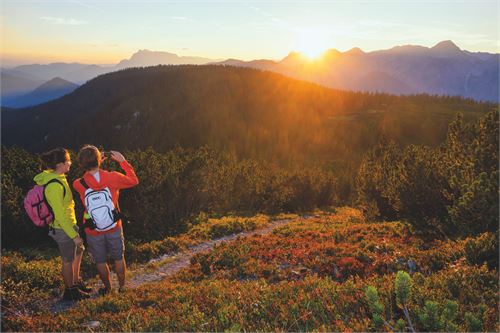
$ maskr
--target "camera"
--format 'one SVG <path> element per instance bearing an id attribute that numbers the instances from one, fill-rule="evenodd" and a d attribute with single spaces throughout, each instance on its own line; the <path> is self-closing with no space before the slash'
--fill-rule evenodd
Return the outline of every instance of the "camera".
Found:
<path id="1" fill-rule="evenodd" d="M 112 154 L 110 151 L 103 151 L 103 156 L 107 158 L 111 158 Z"/>

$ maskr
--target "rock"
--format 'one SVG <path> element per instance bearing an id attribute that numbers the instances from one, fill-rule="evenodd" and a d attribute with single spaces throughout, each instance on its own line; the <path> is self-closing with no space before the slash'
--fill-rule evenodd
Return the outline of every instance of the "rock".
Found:
<path id="1" fill-rule="evenodd" d="M 58 288 L 53 288 L 51 291 L 52 296 L 57 297 L 63 296 L 61 294 L 61 292 L 59 288 Z"/>
<path id="2" fill-rule="evenodd" d="M 417 267 L 416 263 L 413 259 L 409 259 L 407 262 L 407 265 L 410 271 L 410 273 L 412 273 L 416 271 Z"/>
<path id="3" fill-rule="evenodd" d="M 96 328 L 100 326 L 102 324 L 98 321 L 89 321 L 82 324 L 83 327 L 92 328 Z"/>
<path id="4" fill-rule="evenodd" d="M 278 267 L 283 270 L 288 268 L 291 266 L 287 263 L 280 263 Z"/>
<path id="5" fill-rule="evenodd" d="M 335 278 L 339 278 L 341 275 L 337 265 L 335 264 L 333 264 L 333 270 L 334 276 Z"/>
<path id="6" fill-rule="evenodd" d="M 405 258 L 399 257 L 395 260 L 396 264 L 399 264 L 404 265 L 406 262 Z"/>

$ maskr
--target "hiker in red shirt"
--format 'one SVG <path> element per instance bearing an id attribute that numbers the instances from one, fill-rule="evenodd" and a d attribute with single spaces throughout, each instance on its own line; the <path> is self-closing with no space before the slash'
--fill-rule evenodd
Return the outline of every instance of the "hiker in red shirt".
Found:
<path id="1" fill-rule="evenodd" d="M 78 155 L 79 163 L 86 171 L 82 178 L 76 179 L 73 183 L 73 187 L 79 194 L 85 209 L 84 218 L 84 224 L 89 252 L 96 264 L 98 272 L 105 287 L 98 290 L 101 295 L 111 292 L 110 272 L 106 261 L 109 253 L 114 261 L 115 271 L 118 277 L 119 287 L 121 293 L 125 287 L 126 265 L 124 255 L 124 239 L 121 218 L 124 216 L 120 213 L 118 204 L 119 190 L 129 188 L 138 184 L 138 179 L 132 166 L 127 162 L 122 154 L 116 151 L 107 152 L 103 158 L 101 152 L 93 145 L 84 145 Z M 114 171 L 110 172 L 100 169 L 101 164 L 108 156 L 119 163 L 120 167 L 125 171 L 125 175 Z"/>

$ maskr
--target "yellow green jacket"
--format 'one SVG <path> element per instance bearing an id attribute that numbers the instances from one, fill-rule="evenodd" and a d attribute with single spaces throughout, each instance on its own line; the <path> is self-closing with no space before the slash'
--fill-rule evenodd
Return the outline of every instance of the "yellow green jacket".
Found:
<path id="1" fill-rule="evenodd" d="M 53 179 L 58 179 L 64 186 L 66 190 L 64 196 L 64 191 L 62 187 L 59 183 L 54 182 L 48 185 L 45 189 L 45 196 L 54 213 L 54 221 L 51 226 L 56 229 L 61 229 L 72 239 L 78 235 L 74 228 L 77 222 L 74 207 L 75 206 L 72 193 L 65 176 L 57 174 L 52 170 L 46 170 L 34 176 L 34 181 L 39 185 L 44 185 Z"/>

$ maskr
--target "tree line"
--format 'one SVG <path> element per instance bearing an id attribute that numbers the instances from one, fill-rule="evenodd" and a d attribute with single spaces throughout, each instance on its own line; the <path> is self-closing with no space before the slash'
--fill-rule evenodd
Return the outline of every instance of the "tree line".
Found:
<path id="1" fill-rule="evenodd" d="M 331 171 L 314 168 L 283 168 L 272 162 L 265 162 L 248 159 L 240 160 L 231 152 L 219 152 L 206 146 L 196 149 L 187 149 L 178 147 L 164 154 L 150 149 L 125 152 L 126 159 L 133 165 L 141 183 L 135 188 L 122 191 L 120 202 L 122 210 L 131 220 L 124 227 L 130 240 L 144 242 L 162 238 L 184 231 L 190 219 L 197 216 L 202 212 L 213 214 L 228 214 L 232 212 L 247 213 L 263 212 L 272 213 L 287 211 L 306 211 L 318 207 L 330 206 L 338 202 L 336 177 Z M 2 145 L 2 247 L 14 247 L 38 244 L 46 240 L 45 231 L 35 228 L 24 213 L 23 199 L 29 188 L 33 186 L 32 177 L 41 170 L 37 156 L 19 148 L 8 148 Z M 84 173 L 77 163 L 73 163 L 72 169 L 67 176 L 70 183 Z M 77 209 L 77 216 L 81 218 L 82 208 L 79 197 L 73 192 Z M 105 162 L 104 168 L 116 170 L 118 166 L 111 162 Z M 71 159 L 75 160 L 74 152 Z"/>
<path id="2" fill-rule="evenodd" d="M 297 212 L 345 204 L 358 205 L 369 216 L 379 220 L 406 219 L 418 230 L 440 237 L 459 237 L 478 234 L 487 231 L 498 231 L 499 194 L 498 189 L 498 111 L 491 111 L 475 123 L 466 123 L 460 115 L 449 126 L 445 142 L 437 147 L 418 145 L 405 146 L 383 138 L 377 146 L 365 154 L 360 164 L 342 162 L 349 167 L 342 168 L 304 163 L 285 165 L 276 160 L 241 158 L 233 151 L 204 146 L 197 148 L 177 147 L 162 153 L 151 148 L 124 152 L 127 158 L 135 168 L 140 181 L 139 186 L 122 192 L 121 207 L 131 220 L 125 227 L 129 239 L 138 243 L 159 239 L 184 231 L 190 220 L 202 212 L 212 214 Z M 47 241 L 46 233 L 33 226 L 24 213 L 22 202 L 25 194 L 33 184 L 33 176 L 41 170 L 37 155 L 20 148 L 2 146 L 2 205 L 1 210 L 2 246 L 8 248 L 37 245 Z M 68 176 L 70 182 L 84 173 L 75 162 Z M 80 201 L 74 192 L 78 218 L 83 213 Z M 103 167 L 116 170 L 114 162 L 108 162 Z M 74 151 L 71 158 L 76 161 Z"/>

